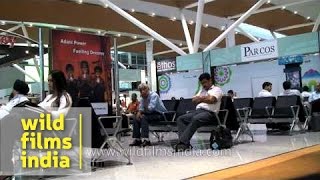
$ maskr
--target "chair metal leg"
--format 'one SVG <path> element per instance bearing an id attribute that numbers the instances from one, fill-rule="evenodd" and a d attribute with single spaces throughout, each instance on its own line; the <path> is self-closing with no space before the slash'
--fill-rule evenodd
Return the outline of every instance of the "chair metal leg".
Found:
<path id="1" fill-rule="evenodd" d="M 243 129 L 242 128 L 242 124 L 241 122 L 239 129 L 238 127 L 237 133 L 234 139 L 234 142 L 237 142 L 239 138 L 242 133 Z"/>
<path id="2" fill-rule="evenodd" d="M 252 142 L 254 141 L 253 136 L 253 134 L 249 128 L 247 124 L 248 123 L 242 122 L 240 125 L 240 126 L 235 137 L 234 142 L 238 142 L 238 138 L 239 139 L 241 135 L 246 134 L 250 136 L 252 140 Z"/>
<path id="3" fill-rule="evenodd" d="M 311 116 L 307 116 L 303 127 L 305 130 L 308 130 L 308 126 L 310 119 L 311 121 Z"/>
<path id="4" fill-rule="evenodd" d="M 245 124 L 246 132 L 251 138 L 252 140 L 253 143 L 254 141 L 253 134 L 248 125 L 249 124 Z"/>

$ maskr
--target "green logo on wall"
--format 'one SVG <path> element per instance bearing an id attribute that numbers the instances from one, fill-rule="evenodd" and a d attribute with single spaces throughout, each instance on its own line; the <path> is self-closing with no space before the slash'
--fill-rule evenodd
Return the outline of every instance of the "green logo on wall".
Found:
<path id="1" fill-rule="evenodd" d="M 161 75 L 158 80 L 159 85 L 159 89 L 161 93 L 166 93 L 170 90 L 171 86 L 171 81 L 169 76 L 167 75 Z"/>
<path id="2" fill-rule="evenodd" d="M 230 68 L 226 66 L 222 66 L 220 67 L 216 67 L 214 70 L 214 77 L 216 85 L 222 86 L 230 81 L 230 79 L 232 72 Z"/>

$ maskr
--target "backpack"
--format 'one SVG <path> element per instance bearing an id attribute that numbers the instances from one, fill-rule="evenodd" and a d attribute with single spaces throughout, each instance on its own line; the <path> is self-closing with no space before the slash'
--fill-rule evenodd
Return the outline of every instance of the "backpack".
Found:
<path id="1" fill-rule="evenodd" d="M 211 131 L 210 140 L 210 146 L 212 150 L 218 150 L 230 148 L 233 146 L 233 138 L 231 134 L 231 132 L 228 128 L 221 126 L 217 126 Z"/>

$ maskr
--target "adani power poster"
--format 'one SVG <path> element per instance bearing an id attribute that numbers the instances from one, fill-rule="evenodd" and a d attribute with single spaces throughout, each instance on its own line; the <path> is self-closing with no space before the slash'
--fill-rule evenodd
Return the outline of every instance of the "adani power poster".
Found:
<path id="1" fill-rule="evenodd" d="M 90 102 L 107 102 L 110 106 L 112 103 L 112 95 L 111 74 L 112 64 L 111 66 L 110 44 L 111 42 L 109 37 L 92 35 L 81 33 L 56 30 L 52 30 L 52 69 L 64 71 L 68 85 L 67 90 L 72 97 L 73 101 L 73 106 L 81 106 L 82 99 L 89 98 Z"/>

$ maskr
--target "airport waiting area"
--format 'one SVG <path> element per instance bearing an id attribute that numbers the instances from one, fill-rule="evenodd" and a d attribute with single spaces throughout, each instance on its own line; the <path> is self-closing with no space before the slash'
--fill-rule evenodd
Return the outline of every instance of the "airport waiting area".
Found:
<path id="1" fill-rule="evenodd" d="M 320 1 L 316 0 L 155 0 L 35 0 L 31 1 L 18 0 L 14 1 L 0 1 L 0 97 L 0 180 L 14 180 L 135 179 L 295 179 L 320 179 L 320 13 Z"/>

